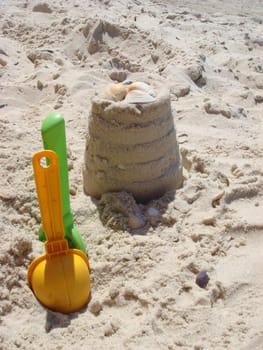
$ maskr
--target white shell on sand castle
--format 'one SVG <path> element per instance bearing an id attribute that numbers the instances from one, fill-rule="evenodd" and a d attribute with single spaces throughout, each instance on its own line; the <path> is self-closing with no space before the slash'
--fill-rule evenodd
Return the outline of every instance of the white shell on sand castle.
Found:
<path id="1" fill-rule="evenodd" d="M 143 82 L 137 82 L 126 81 L 114 84 L 110 84 L 105 90 L 102 97 L 115 101 L 120 101 L 124 100 L 128 103 L 150 103 L 156 101 L 156 95 L 152 87 L 147 84 Z"/>
<path id="2" fill-rule="evenodd" d="M 132 193 L 137 200 L 144 201 L 159 197 L 167 191 L 178 189 L 182 184 L 182 171 L 181 162 L 171 108 L 169 91 L 162 89 L 152 103 L 142 104 L 129 104 L 125 100 L 117 102 L 99 98 L 93 100 L 89 118 L 88 133 L 86 143 L 84 171 L 84 190 L 86 194 L 99 198 L 103 193 L 124 190 Z"/>

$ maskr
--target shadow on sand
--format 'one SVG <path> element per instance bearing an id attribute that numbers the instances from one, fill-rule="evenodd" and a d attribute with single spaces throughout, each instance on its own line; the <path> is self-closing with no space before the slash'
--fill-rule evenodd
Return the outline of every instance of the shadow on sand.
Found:
<path id="1" fill-rule="evenodd" d="M 99 214 L 99 217 L 103 225 L 117 231 L 124 231 L 128 232 L 132 235 L 146 235 L 150 229 L 156 227 L 162 223 L 169 226 L 174 224 L 175 220 L 167 214 L 169 204 L 175 199 L 175 191 L 166 192 L 162 197 L 150 201 L 146 203 L 137 203 L 131 193 L 121 191 L 123 192 L 115 192 L 103 194 L 100 199 L 91 199 L 96 206 Z"/>

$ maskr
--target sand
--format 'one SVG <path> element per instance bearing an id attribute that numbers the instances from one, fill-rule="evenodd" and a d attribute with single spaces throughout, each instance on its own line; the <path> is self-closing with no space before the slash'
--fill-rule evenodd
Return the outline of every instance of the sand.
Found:
<path id="1" fill-rule="evenodd" d="M 263 299 L 262 251 L 263 247 L 263 180 L 262 161 L 263 43 L 262 33 L 263 15 L 262 0 L 237 0 L 232 2 L 219 0 L 155 1 L 125 0 L 40 2 L 3 0 L 0 4 L 0 131 L 1 135 L 0 202 L 1 217 L 0 254 L 0 349 L 8 350 L 19 349 L 168 349 L 201 350 L 220 349 L 260 350 L 263 345 L 263 318 L 261 310 Z M 129 193 L 105 194 L 98 201 L 84 194 L 82 174 L 89 113 L 96 91 L 102 90 L 110 83 L 126 79 L 137 80 L 143 77 L 151 86 L 158 82 L 170 90 L 171 103 L 183 167 L 184 187 L 145 204 L 137 203 Z M 44 247 L 37 237 L 40 218 L 31 162 L 32 155 L 42 148 L 40 129 L 44 116 L 55 110 L 66 118 L 71 205 L 75 223 L 87 246 L 91 268 L 92 297 L 88 306 L 79 312 L 66 315 L 47 310 L 38 303 L 27 284 L 27 270 L 31 261 L 43 253 Z M 195 282 L 198 271 L 206 270 L 210 278 L 206 288 L 200 288 Z"/>

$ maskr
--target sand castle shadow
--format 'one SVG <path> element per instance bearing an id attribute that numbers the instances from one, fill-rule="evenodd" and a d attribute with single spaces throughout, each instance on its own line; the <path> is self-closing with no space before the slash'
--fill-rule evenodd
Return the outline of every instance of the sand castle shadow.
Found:
<path id="1" fill-rule="evenodd" d="M 169 204 L 175 199 L 175 191 L 166 192 L 163 196 L 145 203 L 140 203 L 135 200 L 132 194 L 124 191 L 119 192 L 110 192 L 103 194 L 99 200 L 92 198 L 93 203 L 96 205 L 99 215 L 99 217 L 103 225 L 117 231 L 124 231 L 128 232 L 132 235 L 146 235 L 150 229 L 162 224 L 165 225 L 170 226 L 175 223 L 175 219 L 169 216 L 168 210 Z"/>

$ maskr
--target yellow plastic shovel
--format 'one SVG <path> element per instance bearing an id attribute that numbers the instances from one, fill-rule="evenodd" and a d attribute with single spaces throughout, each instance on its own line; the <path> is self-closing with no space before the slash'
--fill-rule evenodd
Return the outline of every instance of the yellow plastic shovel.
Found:
<path id="1" fill-rule="evenodd" d="M 74 312 L 82 308 L 88 301 L 90 294 L 90 272 L 88 258 L 81 250 L 73 249 L 68 249 L 68 242 L 64 237 L 64 230 L 62 212 L 58 157 L 54 151 L 46 150 L 35 154 L 32 159 L 36 185 L 43 227 L 47 237 L 45 245 L 46 254 L 35 259 L 29 267 L 28 274 L 28 283 L 38 300 L 45 306 L 55 311 L 66 313 Z M 48 160 L 43 166 L 42 160 Z"/>

